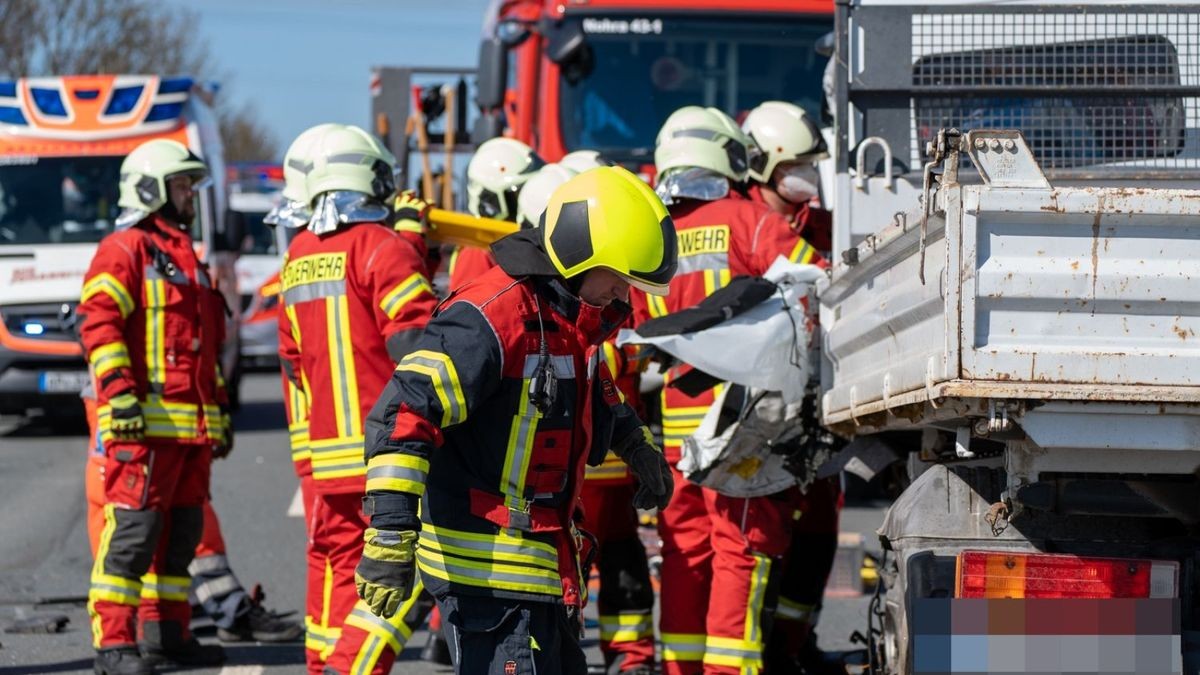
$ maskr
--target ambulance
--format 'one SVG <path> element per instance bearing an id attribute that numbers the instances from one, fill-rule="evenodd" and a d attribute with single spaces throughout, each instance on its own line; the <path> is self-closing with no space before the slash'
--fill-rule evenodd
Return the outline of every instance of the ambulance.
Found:
<path id="1" fill-rule="evenodd" d="M 215 88 L 187 77 L 111 74 L 25 78 L 0 82 L 0 415 L 25 414 L 35 411 L 54 416 L 82 416 L 79 392 L 88 382 L 87 367 L 74 331 L 74 313 L 85 272 L 101 239 L 113 231 L 118 211 L 119 168 L 126 154 L 149 139 L 166 138 L 184 143 L 208 163 L 214 184 L 199 195 L 193 235 L 200 257 L 210 265 L 229 306 L 227 338 L 221 362 L 226 373 L 236 373 L 239 308 L 233 267 L 237 246 L 225 232 L 226 175 L 216 117 L 210 107 Z M 237 382 L 230 380 L 231 394 L 236 396 Z"/>

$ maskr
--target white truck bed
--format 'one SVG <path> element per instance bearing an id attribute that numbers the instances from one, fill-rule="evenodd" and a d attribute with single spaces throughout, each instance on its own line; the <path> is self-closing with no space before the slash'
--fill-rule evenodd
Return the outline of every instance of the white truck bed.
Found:
<path id="1" fill-rule="evenodd" d="M 1200 402 L 1200 247 L 1200 190 L 1137 188 L 1051 188 L 1018 137 L 1016 164 L 1010 157 L 984 171 L 985 185 L 950 184 L 936 190 L 927 230 L 923 285 L 919 278 L 920 210 L 909 212 L 857 247 L 857 264 L 838 263 L 829 286 L 821 290 L 821 322 L 827 359 L 823 412 L 826 425 L 864 424 L 877 429 L 906 425 L 931 414 L 948 400 L 1027 399 Z"/>

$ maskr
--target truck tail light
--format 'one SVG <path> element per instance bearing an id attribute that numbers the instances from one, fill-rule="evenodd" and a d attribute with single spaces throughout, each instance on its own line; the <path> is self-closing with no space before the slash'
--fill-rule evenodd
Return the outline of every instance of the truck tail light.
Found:
<path id="1" fill-rule="evenodd" d="M 991 551 L 963 551 L 957 558 L 956 583 L 956 598 L 1086 598 L 1097 599 L 1120 598 L 1173 598 L 1178 596 L 1178 562 L 1046 554 L 1032 554 Z"/>

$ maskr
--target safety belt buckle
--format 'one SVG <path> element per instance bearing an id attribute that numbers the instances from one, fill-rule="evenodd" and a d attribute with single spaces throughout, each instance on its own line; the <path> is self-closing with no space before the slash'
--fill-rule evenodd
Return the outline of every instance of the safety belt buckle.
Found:
<path id="1" fill-rule="evenodd" d="M 508 523 L 510 528 L 528 532 L 532 531 L 532 521 L 530 513 L 530 506 L 531 502 L 523 499 L 511 497 L 506 497 L 505 502 L 508 509 Z"/>

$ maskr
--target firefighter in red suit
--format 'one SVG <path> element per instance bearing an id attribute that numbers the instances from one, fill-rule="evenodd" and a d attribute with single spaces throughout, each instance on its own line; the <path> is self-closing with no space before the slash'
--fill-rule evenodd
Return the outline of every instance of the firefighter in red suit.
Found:
<path id="1" fill-rule="evenodd" d="M 814 632 L 821 602 L 836 553 L 841 501 L 840 478 L 835 476 L 817 481 L 795 497 L 798 516 L 785 562 L 774 626 L 768 649 L 767 667 L 773 672 L 814 671 L 822 666 Z M 812 200 L 819 195 L 816 162 L 829 156 L 819 130 L 802 108 L 790 102 L 767 101 L 752 110 L 743 123 L 743 129 L 753 142 L 749 161 L 751 185 L 749 192 L 751 199 L 763 202 L 788 220 L 793 230 L 805 237 L 823 252 L 830 251 L 832 218 L 829 212 L 813 205 Z"/>
<path id="2" fill-rule="evenodd" d="M 545 163 L 529 146 L 515 139 L 501 137 L 488 140 L 481 144 L 467 166 L 468 211 L 474 216 L 517 222 L 517 207 L 518 195 L 525 184 Z M 462 246 L 452 254 L 449 263 L 449 288 L 453 290 L 474 279 L 496 266 L 496 261 L 488 249 Z"/>
<path id="3" fill-rule="evenodd" d="M 658 515 L 662 545 L 660 637 L 663 645 L 664 674 L 679 675 L 698 673 L 753 673 L 761 671 L 769 616 L 774 609 L 773 586 L 791 534 L 793 510 L 790 493 L 753 498 L 731 498 L 689 482 L 675 472 L 675 493 L 670 506 Z M 668 200 L 679 238 L 679 268 L 667 298 L 646 296 L 645 313 L 652 318 L 691 307 L 738 275 L 762 275 L 779 256 L 798 263 L 824 264 L 820 254 L 765 205 L 745 198 L 738 190 L 747 177 L 749 139 L 728 116 L 716 109 L 690 106 L 672 113 L 657 136 L 658 193 Z M 673 466 L 680 459 L 683 439 L 695 431 L 715 397 L 715 387 L 691 397 L 671 384 L 690 375 L 686 365 L 667 370 L 662 401 L 664 449 Z"/>
<path id="4" fill-rule="evenodd" d="M 291 241 L 281 272 L 283 310 L 280 315 L 280 355 L 294 384 L 307 394 L 309 459 L 312 471 L 313 499 L 308 564 L 306 662 L 311 673 L 386 673 L 410 634 L 400 615 L 392 621 L 381 620 L 356 601 L 352 574 L 361 554 L 361 540 L 366 524 L 362 511 L 366 469 L 362 459 L 365 417 L 398 361 L 410 350 L 436 304 L 425 274 L 424 253 L 392 228 L 387 200 L 392 199 L 394 159 L 376 138 L 355 126 L 329 128 L 314 138 L 305 183 L 312 214 L 309 225 Z"/>
<path id="5" fill-rule="evenodd" d="M 627 319 L 629 285 L 654 293 L 664 293 L 675 268 L 675 237 L 668 213 L 649 187 L 625 169 L 606 167 L 582 173 L 557 188 L 546 211 L 544 227 L 519 231 L 492 246 L 499 267 L 455 291 L 441 306 L 413 352 L 402 361 L 369 417 L 367 446 L 369 528 L 356 579 L 360 595 L 380 616 L 390 616 L 411 592 L 417 567 L 443 612 L 458 673 L 587 673 L 586 663 L 579 643 L 583 595 L 579 536 L 575 522 L 585 462 L 599 463 L 610 447 L 632 468 L 640 483 L 633 502 L 643 507 L 664 506 L 671 492 L 669 468 L 648 432 L 616 388 L 597 348 Z"/>
<path id="6" fill-rule="evenodd" d="M 123 229 L 103 239 L 86 274 L 78 311 L 80 336 L 94 378 L 99 435 L 105 451 L 104 523 L 92 572 L 89 604 L 98 673 L 150 673 L 155 664 L 169 660 L 184 665 L 216 665 L 225 659 L 219 646 L 201 646 L 189 632 L 188 568 L 202 533 L 202 506 L 208 494 L 211 458 L 227 453 L 232 445 L 226 394 L 219 378 L 218 351 L 224 338 L 224 302 L 194 250 L 188 228 L 195 216 L 195 198 L 208 176 L 204 162 L 179 142 L 155 139 L 136 148 L 122 163 L 119 205 L 125 209 L 120 219 Z"/>

